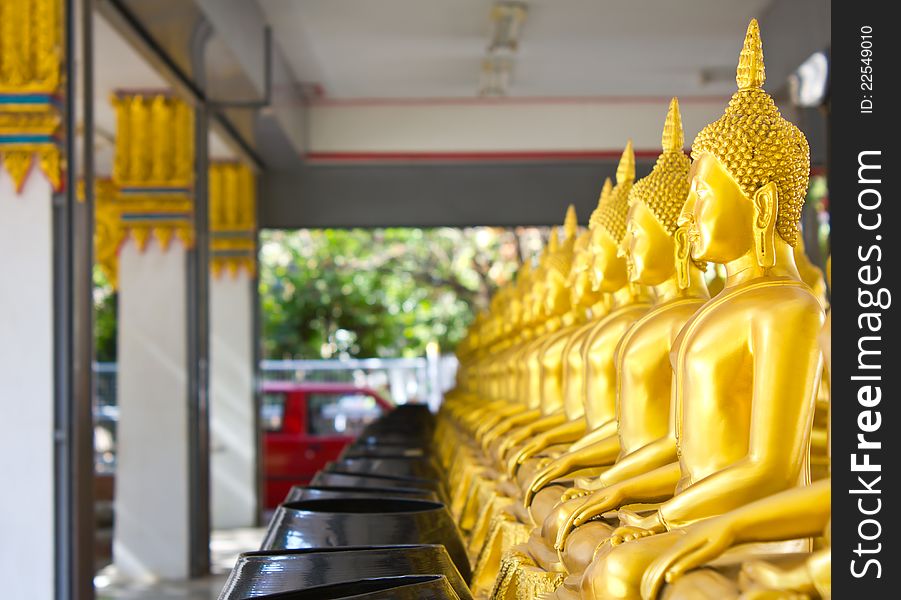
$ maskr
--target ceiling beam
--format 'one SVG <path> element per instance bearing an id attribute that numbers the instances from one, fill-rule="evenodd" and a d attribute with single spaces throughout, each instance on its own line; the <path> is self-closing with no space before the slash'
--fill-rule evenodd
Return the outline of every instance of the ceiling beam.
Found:
<path id="1" fill-rule="evenodd" d="M 321 228 L 410 226 L 415 227 L 548 225 L 562 222 L 567 204 L 575 205 L 580 222 L 586 223 L 595 207 L 605 176 L 615 177 L 617 160 L 583 161 L 416 164 L 306 165 L 296 170 L 267 172 L 261 175 L 263 201 L 259 224 L 265 228 Z M 637 165 L 638 176 L 650 172 L 652 160 L 640 159 Z"/>

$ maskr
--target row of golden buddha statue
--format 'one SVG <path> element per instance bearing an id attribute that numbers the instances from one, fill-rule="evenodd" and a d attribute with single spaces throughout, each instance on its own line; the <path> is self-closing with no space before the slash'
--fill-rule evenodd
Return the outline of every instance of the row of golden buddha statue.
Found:
<path id="1" fill-rule="evenodd" d="M 562 237 L 554 231 L 536 266 L 526 263 L 513 284 L 498 291 L 488 311 L 478 316 L 459 350 L 458 384 L 442 408 L 435 444 L 448 476 L 452 510 L 468 540 L 475 596 L 496 598 L 623 599 L 829 598 L 830 592 L 828 442 L 829 385 L 822 366 L 830 344 L 823 276 L 804 256 L 799 223 L 809 177 L 809 149 L 803 133 L 783 117 L 763 87 L 764 63 L 757 21 L 750 22 L 737 69 L 737 88 L 723 116 L 700 131 L 686 157 L 678 101 L 673 99 L 663 128 L 663 150 L 649 175 L 636 181 L 632 143 L 625 148 L 613 185 L 608 178 L 586 231 L 580 233 L 572 206 L 567 212 Z M 704 276 L 709 264 L 725 267 L 721 289 L 712 290 Z"/>

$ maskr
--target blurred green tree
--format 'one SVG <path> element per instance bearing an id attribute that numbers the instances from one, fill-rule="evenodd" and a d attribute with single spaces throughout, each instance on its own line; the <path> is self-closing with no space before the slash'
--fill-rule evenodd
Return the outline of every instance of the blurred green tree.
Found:
<path id="1" fill-rule="evenodd" d="M 93 272 L 94 294 L 93 292 L 94 315 L 95 359 L 99 362 L 115 362 L 117 355 L 117 297 L 114 289 L 100 268 L 95 266 Z"/>
<path id="2" fill-rule="evenodd" d="M 453 351 L 478 309 L 485 308 L 494 291 L 512 278 L 524 258 L 539 252 L 547 238 L 548 228 L 501 228 L 480 227 L 461 229 L 450 228 L 418 229 L 413 228 L 297 230 L 263 230 L 261 234 L 259 288 L 261 308 L 264 358 L 396 357 L 424 355 L 427 343 L 437 342 L 443 352 Z M 94 269 L 95 342 L 96 360 L 106 362 L 116 361 L 117 296 L 100 269 Z"/>
<path id="3" fill-rule="evenodd" d="M 261 237 L 260 276 L 264 353 L 267 358 L 391 357 L 424 355 L 426 344 L 436 341 L 443 351 L 451 351 L 464 335 L 475 311 L 486 306 L 494 289 L 511 279 L 525 256 L 533 255 L 543 244 L 547 231 L 535 228 L 508 229 L 481 227 L 461 229 L 447 228 L 425 229 L 406 228 L 335 230 L 263 231 Z"/>

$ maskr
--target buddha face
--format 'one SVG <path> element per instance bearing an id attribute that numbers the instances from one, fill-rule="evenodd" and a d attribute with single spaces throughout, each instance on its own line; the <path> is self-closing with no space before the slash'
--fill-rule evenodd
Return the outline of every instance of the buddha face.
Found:
<path id="1" fill-rule="evenodd" d="M 569 310 L 569 291 L 566 285 L 566 280 L 560 272 L 555 269 L 551 269 L 548 274 L 546 281 L 547 289 L 545 295 L 545 309 L 548 315 L 560 315 Z"/>
<path id="2" fill-rule="evenodd" d="M 590 274 L 592 258 L 590 253 L 586 250 L 576 254 L 573 263 L 570 275 L 570 301 L 573 306 L 588 306 L 592 304 L 596 301 L 596 295 L 592 290 L 591 272 Z"/>
<path id="3" fill-rule="evenodd" d="M 628 213 L 626 234 L 622 244 L 628 259 L 630 281 L 646 285 L 658 285 L 672 277 L 675 271 L 674 254 L 675 248 L 674 241 L 658 220 L 643 202 L 633 202 Z"/>
<path id="4" fill-rule="evenodd" d="M 752 225 L 756 216 L 753 203 L 742 191 L 738 184 L 715 156 L 705 153 L 693 163 L 689 175 L 691 182 L 689 194 L 679 222 L 680 227 L 687 224 L 692 257 L 697 260 L 704 260 L 724 264 L 741 257 L 753 248 Z"/>
<path id="5" fill-rule="evenodd" d="M 532 295 L 532 291 L 530 290 L 524 292 L 520 300 L 521 322 L 526 327 L 532 325 L 534 320 L 532 306 L 533 308 Z"/>
<path id="6" fill-rule="evenodd" d="M 505 337 L 513 332 L 515 326 L 512 320 L 508 318 L 503 320 L 502 327 L 502 335 Z"/>
<path id="7" fill-rule="evenodd" d="M 522 318 L 522 304 L 519 298 L 514 297 L 509 300 L 507 307 L 508 315 L 508 326 L 511 330 L 521 324 Z"/>
<path id="8" fill-rule="evenodd" d="M 594 258 L 591 271 L 592 290 L 596 292 L 611 293 L 620 289 L 628 283 L 627 265 L 625 258 L 619 255 L 619 245 L 604 228 L 599 226 L 593 230 L 590 245 L 591 252 Z"/>
<path id="9" fill-rule="evenodd" d="M 534 321 L 539 321 L 546 316 L 545 305 L 545 298 L 547 291 L 547 286 L 544 280 L 544 277 L 538 277 L 533 285 L 530 304 L 531 308 L 530 314 Z"/>

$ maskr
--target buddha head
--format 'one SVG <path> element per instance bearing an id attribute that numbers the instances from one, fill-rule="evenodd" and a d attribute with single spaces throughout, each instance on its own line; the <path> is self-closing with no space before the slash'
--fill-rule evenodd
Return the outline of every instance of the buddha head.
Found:
<path id="1" fill-rule="evenodd" d="M 590 272 L 593 260 L 590 250 L 591 231 L 584 231 L 577 237 L 574 245 L 572 266 L 570 272 L 568 285 L 570 293 L 570 302 L 573 307 L 589 308 L 600 300 L 600 295 L 592 290 L 592 284 Z"/>
<path id="2" fill-rule="evenodd" d="M 629 193 L 635 178 L 635 163 L 631 139 L 625 148 L 618 167 L 616 177 L 617 182 L 606 198 L 602 192 L 598 206 L 591 217 L 590 224 L 591 236 L 589 244 L 593 258 L 591 271 L 592 277 L 592 289 L 597 292 L 610 293 L 617 291 L 628 283 L 628 277 L 626 259 L 618 253 L 625 234 L 629 197 Z"/>
<path id="3" fill-rule="evenodd" d="M 482 312 L 479 317 L 473 328 L 474 333 L 473 346 L 475 348 L 481 348 L 486 347 L 489 343 L 489 330 L 491 319 L 490 315 L 486 312 Z"/>
<path id="4" fill-rule="evenodd" d="M 629 209 L 625 235 L 621 249 L 628 262 L 630 281 L 646 285 L 658 285 L 674 276 L 676 269 L 674 257 L 676 248 L 674 236 L 678 228 L 677 222 L 688 192 L 688 177 L 690 162 L 682 150 L 684 138 L 677 98 L 672 98 L 665 122 L 662 141 L 663 150 L 650 174 L 634 184 L 629 195 Z"/>
<path id="5" fill-rule="evenodd" d="M 472 351 L 480 346 L 481 342 L 480 336 L 484 321 L 486 315 L 484 311 L 480 311 L 474 317 L 462 340 L 458 343 L 456 353 L 461 359 L 466 356 Z"/>
<path id="6" fill-rule="evenodd" d="M 574 246 L 576 240 L 578 225 L 574 206 L 570 205 L 567 210 L 564 225 L 564 240 L 560 243 L 556 252 L 548 255 L 546 262 L 546 274 L 545 278 L 546 290 L 544 298 L 546 311 L 549 316 L 559 316 L 571 309 L 568 281 L 573 262 Z"/>
<path id="7" fill-rule="evenodd" d="M 500 338 L 506 337 L 512 330 L 512 325 L 507 317 L 507 311 L 510 294 L 510 285 L 499 288 L 492 298 L 489 305 L 489 314 L 491 319 L 497 322 L 497 337 Z"/>
<path id="8" fill-rule="evenodd" d="M 514 333 L 521 325 L 522 312 L 521 307 L 522 306 L 515 289 L 516 288 L 510 290 L 505 307 L 505 315 L 507 323 L 505 328 L 508 333 Z"/>
<path id="9" fill-rule="evenodd" d="M 706 126 L 697 136 L 692 146 L 693 163 L 690 174 L 690 189 L 683 223 L 688 226 L 692 257 L 725 264 L 754 251 L 759 265 L 764 268 L 774 266 L 777 247 L 794 247 L 799 239 L 799 221 L 809 176 L 809 146 L 799 129 L 783 118 L 769 94 L 762 89 L 765 73 L 759 27 L 756 20 L 752 20 L 748 28 L 737 71 L 738 91 L 733 95 L 723 117 Z"/>
<path id="10" fill-rule="evenodd" d="M 525 311 L 526 301 L 526 295 L 529 288 L 532 270 L 532 265 L 530 260 L 526 260 L 520 268 L 516 276 L 516 278 L 510 290 L 510 296 L 507 303 L 507 314 L 508 318 L 512 323 L 515 331 L 517 331 L 527 326 Z"/>
<path id="11" fill-rule="evenodd" d="M 549 290 L 547 275 L 551 258 L 559 250 L 559 240 L 556 228 L 551 231 L 549 239 L 534 275 L 532 287 L 531 304 L 532 302 L 532 313 L 537 322 L 542 322 L 550 316 L 546 300 Z"/>

